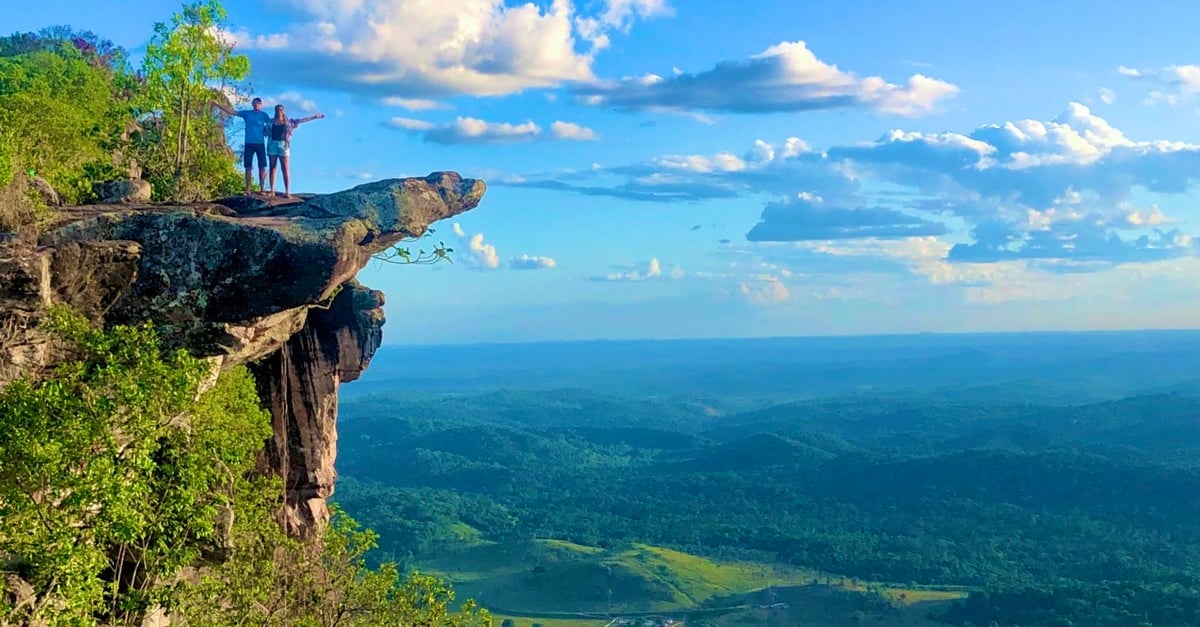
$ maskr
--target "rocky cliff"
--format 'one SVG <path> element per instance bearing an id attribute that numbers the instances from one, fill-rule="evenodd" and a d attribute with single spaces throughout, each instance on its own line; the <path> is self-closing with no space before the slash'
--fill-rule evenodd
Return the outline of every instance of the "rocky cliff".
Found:
<path id="1" fill-rule="evenodd" d="M 264 448 L 260 466 L 283 477 L 287 492 L 283 520 L 290 534 L 305 537 L 327 518 L 325 499 L 333 493 L 338 386 L 361 375 L 382 339 L 383 294 L 359 285 L 354 277 L 373 256 L 398 243 L 425 234 L 430 224 L 476 207 L 485 192 L 485 183 L 445 171 L 425 177 L 378 181 L 341 192 L 282 201 L 241 197 L 201 204 L 64 207 L 55 224 L 35 238 L 0 240 L 0 387 L 17 376 L 39 374 L 59 361 L 54 342 L 38 330 L 37 321 L 47 306 L 64 302 L 103 325 L 153 321 L 168 344 L 211 360 L 218 370 L 247 363 L 257 378 L 261 399 L 272 414 L 274 435 Z"/>

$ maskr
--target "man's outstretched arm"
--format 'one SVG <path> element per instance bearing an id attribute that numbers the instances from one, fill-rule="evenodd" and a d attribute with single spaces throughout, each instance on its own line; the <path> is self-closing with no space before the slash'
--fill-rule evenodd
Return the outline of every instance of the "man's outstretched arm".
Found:
<path id="1" fill-rule="evenodd" d="M 215 99 L 210 101 L 211 105 L 219 109 L 225 113 L 232 116 L 236 115 L 236 111 L 227 103 Z"/>

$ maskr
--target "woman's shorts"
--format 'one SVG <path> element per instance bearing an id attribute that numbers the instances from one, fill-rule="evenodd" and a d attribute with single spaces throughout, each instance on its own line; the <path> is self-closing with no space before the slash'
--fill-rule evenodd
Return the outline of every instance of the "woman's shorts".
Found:
<path id="1" fill-rule="evenodd" d="M 287 142 L 281 141 L 269 140 L 267 146 L 267 153 L 269 156 L 282 157 L 289 157 L 289 147 Z"/>

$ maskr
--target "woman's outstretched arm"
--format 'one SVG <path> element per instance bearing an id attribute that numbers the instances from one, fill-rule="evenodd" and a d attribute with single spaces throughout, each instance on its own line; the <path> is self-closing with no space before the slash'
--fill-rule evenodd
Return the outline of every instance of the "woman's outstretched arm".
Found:
<path id="1" fill-rule="evenodd" d="M 296 125 L 302 124 L 308 122 L 318 119 L 322 119 L 326 116 L 322 113 L 317 113 L 313 115 L 303 118 L 295 119 L 294 121 Z"/>

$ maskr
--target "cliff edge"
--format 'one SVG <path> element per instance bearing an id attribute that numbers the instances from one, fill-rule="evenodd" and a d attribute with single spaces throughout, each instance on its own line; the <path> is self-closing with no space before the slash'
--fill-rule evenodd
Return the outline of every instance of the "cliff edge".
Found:
<path id="1" fill-rule="evenodd" d="M 0 388 L 18 376 L 37 376 L 65 358 L 37 324 L 46 307 L 64 303 L 104 325 L 154 323 L 167 346 L 183 348 L 222 369 L 247 364 L 255 375 L 261 399 L 272 416 L 273 435 L 261 454 L 260 469 L 282 476 L 287 491 L 283 521 L 288 533 L 305 538 L 327 519 L 326 498 L 333 493 L 338 387 L 363 373 L 382 338 L 384 295 L 359 284 L 354 277 L 376 253 L 424 234 L 432 223 L 475 208 L 487 189 L 483 181 L 463 178 L 452 172 L 437 172 L 426 177 L 383 180 L 328 195 L 302 196 L 286 200 L 237 197 L 214 202 L 179 205 L 100 205 L 61 208 L 55 223 L 33 239 L 0 239 Z"/>

